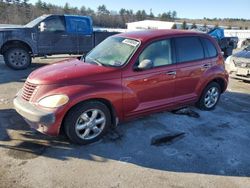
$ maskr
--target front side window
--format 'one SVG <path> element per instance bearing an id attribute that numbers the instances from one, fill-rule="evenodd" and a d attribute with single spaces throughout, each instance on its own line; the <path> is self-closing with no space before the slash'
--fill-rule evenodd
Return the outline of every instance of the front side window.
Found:
<path id="1" fill-rule="evenodd" d="M 53 19 L 49 19 L 45 21 L 45 31 L 52 32 L 61 31 L 65 31 L 65 25 L 63 20 L 59 18 L 51 18 Z"/>
<path id="2" fill-rule="evenodd" d="M 140 42 L 136 40 L 120 37 L 109 37 L 102 42 L 97 46 L 86 56 L 85 61 L 88 63 L 94 63 L 100 65 L 107 66 L 111 66 L 118 67 L 124 65 L 127 61 L 132 55 L 138 47 L 140 44 Z"/>
<path id="3" fill-rule="evenodd" d="M 197 37 L 182 37 L 178 38 L 175 38 L 176 55 L 177 63 L 179 63 L 193 61 L 199 60 L 204 58 L 204 51 L 201 43 L 199 38 Z"/>
<path id="4" fill-rule="evenodd" d="M 172 64 L 171 49 L 171 42 L 168 38 L 167 40 L 163 40 L 154 42 L 147 46 L 140 55 L 139 58 L 138 64 L 143 61 L 145 60 L 149 60 L 153 63 L 153 67 L 157 67 L 161 66 L 168 65 Z"/>

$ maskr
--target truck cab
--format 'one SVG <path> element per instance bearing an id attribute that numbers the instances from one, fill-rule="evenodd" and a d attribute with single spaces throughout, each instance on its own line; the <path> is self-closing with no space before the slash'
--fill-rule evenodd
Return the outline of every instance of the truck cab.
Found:
<path id="1" fill-rule="evenodd" d="M 97 34 L 93 32 L 92 20 L 89 16 L 66 15 L 44 15 L 39 17 L 27 24 L 23 26 L 12 28 L 0 28 L 0 54 L 4 56 L 4 58 L 6 65 L 13 69 L 19 70 L 27 68 L 31 63 L 31 58 L 36 57 L 48 55 L 63 54 L 81 54 L 89 52 L 93 47 L 109 36 L 115 34 L 110 32 L 101 32 Z"/>
<path id="2" fill-rule="evenodd" d="M 50 55 L 51 53 L 60 54 L 78 54 L 86 52 L 93 48 L 92 38 L 93 30 L 92 25 L 92 21 L 90 17 L 82 16 L 74 16 L 66 15 L 62 16 L 58 15 L 52 15 L 46 17 L 40 22 L 34 26 L 37 34 L 36 38 L 37 40 L 37 49 L 39 55 Z"/>

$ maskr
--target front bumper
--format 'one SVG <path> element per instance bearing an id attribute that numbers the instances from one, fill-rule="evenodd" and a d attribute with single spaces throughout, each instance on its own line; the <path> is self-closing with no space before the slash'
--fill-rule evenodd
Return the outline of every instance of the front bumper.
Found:
<path id="1" fill-rule="evenodd" d="M 248 59 L 239 59 L 231 57 L 230 57 L 226 60 L 225 67 L 231 78 L 234 78 L 242 80 L 250 81 L 250 70 L 249 63 L 250 63 Z"/>
<path id="2" fill-rule="evenodd" d="M 231 78 L 234 78 L 247 81 L 250 81 L 250 76 L 237 75 L 236 72 L 230 72 L 229 75 Z"/>
<path id="3" fill-rule="evenodd" d="M 41 133 L 53 136 L 57 136 L 60 132 L 60 127 L 62 122 L 64 111 L 57 110 L 52 112 L 50 111 L 46 111 L 26 101 L 19 96 L 18 96 L 14 99 L 13 103 L 16 110 L 24 119 L 30 126 L 31 128 L 35 129 Z"/>
<path id="4" fill-rule="evenodd" d="M 18 96 L 14 99 L 13 103 L 16 110 L 22 117 L 29 121 L 33 123 L 37 123 L 46 125 L 50 125 L 54 123 L 55 123 L 55 114 L 52 112 L 48 112 L 37 107 L 26 101 L 19 96 Z"/>

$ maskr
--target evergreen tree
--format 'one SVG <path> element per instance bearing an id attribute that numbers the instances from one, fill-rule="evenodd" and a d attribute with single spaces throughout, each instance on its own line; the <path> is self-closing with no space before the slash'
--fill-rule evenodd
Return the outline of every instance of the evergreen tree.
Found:
<path id="1" fill-rule="evenodd" d="M 186 28 L 187 30 L 187 25 L 186 21 L 183 21 L 181 28 L 185 30 Z"/>
<path id="2" fill-rule="evenodd" d="M 68 2 L 66 2 L 63 9 L 64 11 L 64 13 L 69 14 L 70 12 L 70 6 Z"/>
<path id="3" fill-rule="evenodd" d="M 177 25 L 175 24 L 173 24 L 172 29 L 177 29 Z"/>

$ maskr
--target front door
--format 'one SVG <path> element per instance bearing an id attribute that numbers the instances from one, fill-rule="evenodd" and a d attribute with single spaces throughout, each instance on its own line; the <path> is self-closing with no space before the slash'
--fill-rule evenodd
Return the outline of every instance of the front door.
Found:
<path id="1" fill-rule="evenodd" d="M 77 37 L 73 35 L 71 35 L 66 32 L 65 21 L 63 16 L 51 16 L 44 20 L 44 29 L 43 31 L 39 30 L 38 35 L 38 46 L 39 54 L 45 54 L 43 55 L 50 54 L 64 54 L 62 53 L 68 54 L 72 53 L 77 47 L 76 48 L 77 41 Z"/>
<path id="2" fill-rule="evenodd" d="M 169 106 L 173 105 L 173 99 L 175 87 L 175 80 L 176 66 L 172 60 L 171 43 L 171 39 L 166 39 L 158 41 L 152 43 L 145 48 L 139 56 L 137 64 L 145 60 L 150 61 L 153 63 L 152 67 L 146 70 L 132 70 L 130 74 L 123 74 L 122 82 L 124 90 L 124 111 L 125 117 L 136 116 L 137 114 L 148 113 L 146 112 L 157 110 Z"/>

